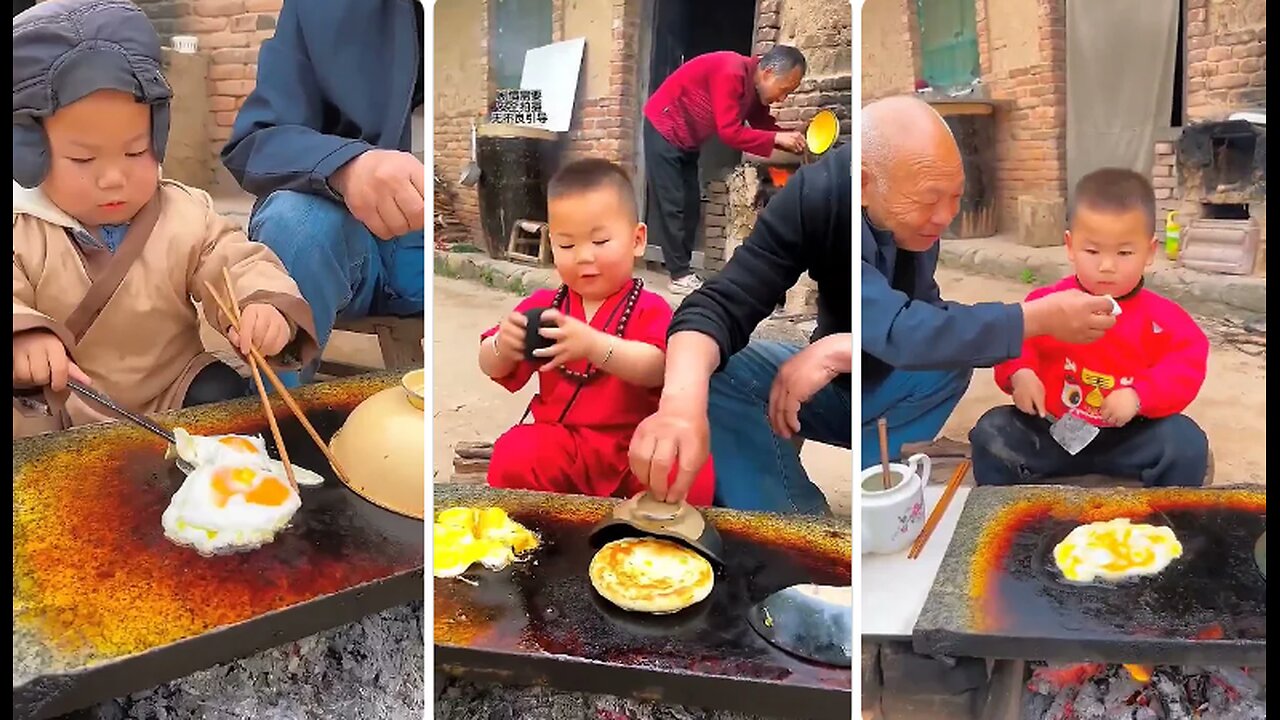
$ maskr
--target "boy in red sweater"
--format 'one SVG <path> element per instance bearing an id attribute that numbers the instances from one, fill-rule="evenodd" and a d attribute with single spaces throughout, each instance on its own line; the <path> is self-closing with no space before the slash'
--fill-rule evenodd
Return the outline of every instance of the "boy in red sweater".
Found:
<path id="1" fill-rule="evenodd" d="M 1141 480 L 1144 486 L 1201 486 L 1207 470 L 1208 444 L 1204 431 L 1181 412 L 1196 398 L 1205 378 L 1209 343 L 1190 315 L 1171 301 L 1143 288 L 1143 273 L 1156 255 L 1154 192 L 1144 176 L 1125 169 L 1105 168 L 1084 176 L 1077 184 L 1065 246 L 1076 275 L 1030 293 L 1027 300 L 1076 287 L 1096 295 L 1110 296 L 1118 306 L 1118 323 L 1099 340 L 1087 345 L 1068 345 L 1046 336 L 1026 340 L 1020 357 L 995 367 L 995 380 L 1015 403 L 987 411 L 970 433 L 975 480 L 980 485 L 1006 485 L 1052 481 L 1057 478 L 1098 473 Z M 1051 420 L 1070 413 L 1102 429 L 1095 440 L 1072 457 L 1049 435 Z"/>
<path id="2" fill-rule="evenodd" d="M 539 390 L 529 407 L 533 423 L 516 425 L 496 441 L 486 478 L 493 487 L 628 498 L 648 488 L 630 470 L 627 451 L 638 423 L 657 411 L 665 365 L 666 336 L 673 312 L 665 299 L 643 289 L 641 281 L 633 277 L 634 260 L 644 254 L 647 227 L 639 221 L 631 180 L 621 168 L 603 159 L 587 159 L 565 166 L 548 185 L 548 220 L 554 264 L 564 284 L 556 291 L 540 290 L 522 301 L 500 324 L 482 334 L 478 363 L 484 373 L 511 392 L 518 392 L 537 373 Z M 532 332 L 526 312 L 543 307 L 540 335 L 555 344 L 534 351 L 537 361 L 526 359 L 526 334 Z M 713 496 L 714 472 L 710 462 L 702 470 L 687 498 L 694 505 L 710 505 Z"/>

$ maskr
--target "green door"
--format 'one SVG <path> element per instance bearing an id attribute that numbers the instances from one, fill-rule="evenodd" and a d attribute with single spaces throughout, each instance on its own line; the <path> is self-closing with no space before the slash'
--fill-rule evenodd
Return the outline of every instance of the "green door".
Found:
<path id="1" fill-rule="evenodd" d="M 920 47 L 923 78 L 931 87 L 942 90 L 966 86 L 980 76 L 980 69 L 975 16 L 975 0 L 915 0 L 920 36 Z"/>

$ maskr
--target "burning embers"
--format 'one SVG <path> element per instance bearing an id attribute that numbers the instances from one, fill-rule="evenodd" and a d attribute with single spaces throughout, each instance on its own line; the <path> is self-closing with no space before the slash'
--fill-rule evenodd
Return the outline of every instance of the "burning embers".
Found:
<path id="1" fill-rule="evenodd" d="M 1038 720 L 1253 720 L 1266 718 L 1264 684 L 1244 670 L 1230 667 L 1191 667 L 1119 665 L 1081 663 L 1065 665 L 1041 665 L 1036 667 L 1029 682 L 1022 718 Z"/>

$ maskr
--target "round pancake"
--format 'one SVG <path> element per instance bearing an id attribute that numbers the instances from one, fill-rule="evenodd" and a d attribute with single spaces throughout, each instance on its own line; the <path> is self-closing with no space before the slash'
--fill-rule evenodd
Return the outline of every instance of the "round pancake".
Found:
<path id="1" fill-rule="evenodd" d="M 657 614 L 666 614 L 678 612 L 704 600 L 710 593 L 714 584 L 713 569 L 707 560 L 695 552 L 675 542 L 656 538 L 644 537 L 622 539 L 608 543 L 597 552 L 589 565 L 589 577 L 594 588 L 604 598 L 624 610 Z"/>

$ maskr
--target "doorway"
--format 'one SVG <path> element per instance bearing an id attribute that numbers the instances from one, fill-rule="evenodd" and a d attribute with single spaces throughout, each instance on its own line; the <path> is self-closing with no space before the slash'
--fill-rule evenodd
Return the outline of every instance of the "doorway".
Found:
<path id="1" fill-rule="evenodd" d="M 705 53 L 726 50 L 746 55 L 752 54 L 756 26 L 757 0 L 647 0 L 642 12 L 644 19 L 637 69 L 640 73 L 640 104 L 636 126 L 637 170 L 636 182 L 642 207 L 646 207 L 643 152 L 643 106 L 653 91 L 687 60 Z M 728 147 L 714 137 L 701 148 L 699 177 L 704 194 L 708 183 L 724 177 L 741 162 L 741 153 Z M 704 233 L 700 223 L 692 265 L 702 270 L 704 264 Z M 661 250 L 652 244 L 646 253 L 646 260 L 661 262 Z"/>

